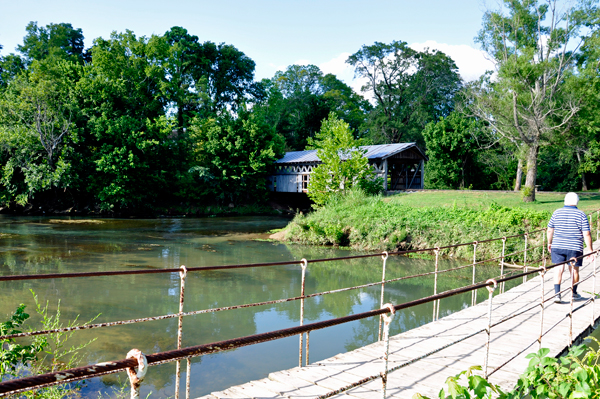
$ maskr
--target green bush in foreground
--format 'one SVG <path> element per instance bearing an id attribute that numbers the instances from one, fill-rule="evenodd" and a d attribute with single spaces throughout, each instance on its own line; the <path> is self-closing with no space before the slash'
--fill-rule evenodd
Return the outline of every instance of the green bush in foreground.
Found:
<path id="1" fill-rule="evenodd" d="M 34 336 L 28 346 L 18 342 L 23 339 L 8 338 L 0 340 L 0 382 L 23 377 L 70 369 L 78 366 L 82 359 L 82 350 L 96 339 L 79 345 L 68 346 L 67 342 L 74 332 L 62 332 L 41 336 Z M 78 382 L 47 387 L 22 393 L 18 397 L 41 399 L 59 399 L 80 397 L 79 392 L 82 382 Z M 39 302 L 37 296 L 32 292 L 36 306 L 35 311 L 41 318 L 41 327 L 34 328 L 29 325 L 29 332 L 41 329 L 48 330 L 58 329 L 66 326 L 60 321 L 60 300 L 55 314 L 50 314 L 48 302 L 44 305 Z M 0 335 L 16 334 L 21 332 L 30 316 L 25 311 L 26 305 L 20 304 L 12 315 L 4 322 L 0 322 Z M 79 326 L 77 319 L 67 323 L 66 327 L 75 327 Z M 82 325 L 90 324 L 94 319 Z"/>
<path id="2" fill-rule="evenodd" d="M 358 190 L 352 190 L 347 195 L 332 197 L 325 206 L 308 215 L 298 215 L 286 228 L 286 240 L 303 244 L 348 246 L 356 249 L 371 250 L 420 249 L 459 243 L 464 243 L 519 234 L 542 227 L 550 216 L 550 212 L 504 207 L 494 203 L 483 209 L 472 209 L 455 206 L 437 207 L 414 207 L 385 200 L 380 196 L 369 196 Z M 502 248 L 502 240 L 478 245 L 478 258 L 485 256 L 497 256 Z M 471 245 L 452 249 L 444 250 L 443 256 L 471 257 L 473 249 Z M 522 250 L 524 246 L 523 238 L 508 239 L 506 253 Z M 529 237 L 528 247 L 541 245 L 541 234 Z M 528 255 L 528 259 L 534 259 L 535 254 Z"/>
<path id="3" fill-rule="evenodd" d="M 493 398 L 504 399 L 530 398 L 535 399 L 553 398 L 551 399 L 600 398 L 600 367 L 599 363 L 600 352 L 584 345 L 572 347 L 567 355 L 558 359 L 547 356 L 550 350 L 542 347 L 537 353 L 531 353 L 525 357 L 531 359 L 526 371 L 520 376 L 514 389 L 510 392 L 503 392 L 498 385 L 491 384 L 482 377 L 474 374 L 472 370 L 481 370 L 481 366 L 474 366 L 446 380 L 447 390 L 441 389 L 438 396 L 441 399 L 489 399 Z M 430 399 L 420 394 L 415 394 L 412 399 Z M 460 380 L 463 374 L 467 381 L 467 386 L 462 385 Z M 589 338 L 599 343 L 594 337 Z"/>

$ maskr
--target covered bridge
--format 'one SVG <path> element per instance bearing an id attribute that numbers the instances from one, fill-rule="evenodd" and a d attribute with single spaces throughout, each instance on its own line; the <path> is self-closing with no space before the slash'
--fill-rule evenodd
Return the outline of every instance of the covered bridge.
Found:
<path id="1" fill-rule="evenodd" d="M 414 143 L 398 143 L 367 146 L 359 147 L 367 152 L 365 156 L 374 167 L 377 176 L 383 178 L 384 186 L 384 191 L 389 191 L 415 189 L 423 189 L 424 163 L 427 158 L 421 149 Z M 318 166 L 321 162 L 317 156 L 317 150 L 287 152 L 284 157 L 275 162 L 275 172 L 268 179 L 269 190 L 276 192 L 307 192 L 311 174 L 314 167 Z"/>

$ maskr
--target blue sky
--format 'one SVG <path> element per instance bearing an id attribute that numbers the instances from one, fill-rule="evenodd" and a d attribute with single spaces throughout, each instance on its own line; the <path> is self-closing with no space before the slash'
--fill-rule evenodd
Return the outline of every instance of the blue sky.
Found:
<path id="1" fill-rule="evenodd" d="M 162 34 L 172 26 L 182 26 L 201 40 L 232 44 L 256 61 L 256 79 L 272 77 L 275 72 L 295 63 L 318 65 L 324 72 L 333 73 L 357 89 L 361 84 L 353 79 L 353 71 L 343 63 L 348 55 L 354 53 L 363 45 L 401 40 L 418 49 L 425 47 L 440 49 L 454 58 L 464 78 L 470 81 L 492 67 L 479 50 L 473 39 L 480 28 L 482 16 L 488 6 L 481 0 L 320 0 L 229 0 L 197 1 L 115 0 L 89 1 L 55 0 L 51 1 L 13 0 L 0 0 L 0 42 L 4 47 L 2 54 L 16 52 L 15 47 L 22 42 L 26 25 L 31 21 L 37 21 L 40 26 L 50 23 L 67 22 L 83 30 L 88 48 L 96 37 L 108 37 L 112 31 L 132 30 L 138 36 Z"/>

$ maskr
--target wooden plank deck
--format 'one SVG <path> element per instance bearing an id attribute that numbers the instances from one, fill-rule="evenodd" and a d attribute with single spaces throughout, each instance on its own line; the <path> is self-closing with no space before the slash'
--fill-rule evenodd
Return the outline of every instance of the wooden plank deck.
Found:
<path id="1" fill-rule="evenodd" d="M 313 398 L 336 390 L 370 376 L 379 374 L 383 368 L 383 344 L 378 342 L 353 351 L 337 355 L 302 368 L 296 368 L 272 373 L 266 378 L 237 386 L 205 396 L 200 399 L 283 398 L 301 399 Z M 493 298 L 493 323 L 531 308 L 535 308 L 492 328 L 488 372 L 504 363 L 510 361 L 490 377 L 490 381 L 508 390 L 512 388 L 528 363 L 526 355 L 539 349 L 537 341 L 540 331 L 540 275 L 529 281 Z M 487 334 L 482 332 L 388 374 L 387 397 L 410 398 L 417 393 L 436 398 L 447 377 L 458 373 L 473 365 L 483 365 Z M 439 320 L 391 337 L 390 342 L 389 368 L 405 363 L 466 337 L 487 326 L 488 301 L 452 314 Z M 563 294 L 563 303 L 546 302 L 544 317 L 544 332 L 560 323 L 543 337 L 541 346 L 550 349 L 550 355 L 557 356 L 567 348 L 569 343 L 569 323 L 570 293 Z M 600 316 L 600 300 L 594 310 L 591 302 L 573 313 L 573 338 L 582 337 L 589 333 L 592 322 L 596 324 Z M 377 379 L 360 386 L 332 397 L 372 399 L 381 397 L 381 379 Z M 545 275 L 545 298 L 553 295 L 552 270 Z M 584 296 L 593 291 L 593 278 L 580 284 L 579 292 Z M 585 260 L 581 272 L 581 280 L 593 273 L 593 265 Z M 566 271 L 561 285 L 563 289 L 571 284 Z M 574 302 L 575 309 L 585 302 Z M 522 354 L 509 361 L 513 356 L 524 350 Z M 600 289 L 600 272 L 597 284 Z"/>

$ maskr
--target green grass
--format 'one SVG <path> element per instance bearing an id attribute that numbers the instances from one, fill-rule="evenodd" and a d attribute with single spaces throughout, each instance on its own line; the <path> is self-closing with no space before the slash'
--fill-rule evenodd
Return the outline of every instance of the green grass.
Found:
<path id="1" fill-rule="evenodd" d="M 552 212 L 556 209 L 563 206 L 564 194 L 546 193 L 536 193 L 536 202 L 530 203 L 523 203 L 520 193 L 486 191 L 452 190 L 446 191 L 427 191 L 404 194 L 399 194 L 384 198 L 384 201 L 396 204 L 408 205 L 414 207 L 444 207 L 453 206 L 476 209 L 482 209 L 488 207 L 493 203 L 512 208 L 516 207 L 529 210 L 545 211 Z M 586 213 L 600 209 L 600 193 L 595 192 L 580 193 L 580 200 L 578 208 L 586 212 Z"/>
<path id="2" fill-rule="evenodd" d="M 358 192 L 352 192 L 345 197 L 336 197 L 325 206 L 307 215 L 299 215 L 286 227 L 285 236 L 286 240 L 303 244 L 345 246 L 361 250 L 388 250 L 421 249 L 482 240 L 525 233 L 545 226 L 552 212 L 563 205 L 564 194 L 538 194 L 537 202 L 525 204 L 518 193 L 455 191 L 432 191 L 397 195 L 389 197 L 370 197 Z M 498 256 L 502 248 L 502 241 L 478 245 L 478 258 Z M 579 208 L 587 212 L 600 209 L 600 194 L 581 197 Z M 465 258 L 472 257 L 473 246 L 446 249 L 442 255 Z M 524 237 L 507 240 L 506 253 L 522 250 L 524 246 Z M 529 237 L 528 246 L 542 246 L 542 232 Z M 541 255 L 541 247 L 527 255 L 530 260 Z M 518 261 L 522 254 L 513 258 Z"/>

